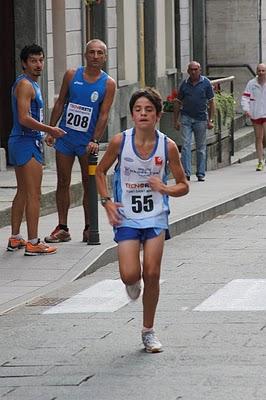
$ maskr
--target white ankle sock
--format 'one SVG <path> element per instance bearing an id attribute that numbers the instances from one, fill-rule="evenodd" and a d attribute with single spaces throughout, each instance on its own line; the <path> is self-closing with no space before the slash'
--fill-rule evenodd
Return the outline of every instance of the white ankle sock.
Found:
<path id="1" fill-rule="evenodd" d="M 153 327 L 149 328 L 143 327 L 142 332 L 145 333 L 153 330 Z"/>
<path id="2" fill-rule="evenodd" d="M 19 240 L 20 239 L 22 239 L 22 235 L 21 234 L 13 235 L 12 233 L 11 238 Z"/>
<path id="3" fill-rule="evenodd" d="M 38 243 L 38 238 L 36 238 L 28 240 L 28 242 L 29 242 L 34 245 Z"/>

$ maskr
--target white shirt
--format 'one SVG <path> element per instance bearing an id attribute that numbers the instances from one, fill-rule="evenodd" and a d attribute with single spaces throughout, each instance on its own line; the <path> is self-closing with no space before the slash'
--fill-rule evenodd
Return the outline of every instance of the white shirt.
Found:
<path id="1" fill-rule="evenodd" d="M 241 104 L 243 111 L 250 113 L 252 119 L 266 118 L 266 83 L 262 85 L 259 83 L 257 77 L 248 82 L 244 92 L 241 98 Z"/>
<path id="2" fill-rule="evenodd" d="M 166 147 L 166 138 L 164 134 L 159 131 L 156 132 L 157 138 L 155 146 L 148 159 L 142 159 L 135 149 L 134 140 L 135 134 L 133 129 L 128 129 L 124 134 L 124 138 L 120 155 L 120 160 L 114 176 L 114 187 L 115 201 L 121 202 L 124 206 L 119 209 L 123 220 L 121 226 L 127 226 L 143 228 L 150 227 L 156 227 L 167 228 L 167 217 L 169 210 L 168 201 L 168 197 L 158 192 L 152 191 L 148 183 L 150 176 L 158 176 L 166 183 L 166 166 L 167 162 Z"/>

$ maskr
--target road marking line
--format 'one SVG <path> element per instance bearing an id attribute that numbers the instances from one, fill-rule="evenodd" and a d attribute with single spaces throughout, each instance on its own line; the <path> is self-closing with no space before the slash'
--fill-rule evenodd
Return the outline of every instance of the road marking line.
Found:
<path id="1" fill-rule="evenodd" d="M 128 297 L 123 282 L 119 279 L 114 280 L 108 279 L 99 282 L 74 296 L 54 306 L 43 312 L 43 314 L 77 313 L 101 313 L 114 312 L 128 304 L 131 301 Z M 161 285 L 165 280 L 160 280 Z"/>
<path id="2" fill-rule="evenodd" d="M 106 312 L 113 312 L 129 303 L 130 301 L 126 293 L 124 285 L 120 279 L 114 280 L 107 279 L 99 282 L 85 290 L 57 305 L 45 311 L 44 314 L 74 313 L 83 313 Z"/>
<path id="3" fill-rule="evenodd" d="M 266 279 L 237 279 L 231 281 L 192 310 L 197 311 L 257 311 L 266 310 Z"/>

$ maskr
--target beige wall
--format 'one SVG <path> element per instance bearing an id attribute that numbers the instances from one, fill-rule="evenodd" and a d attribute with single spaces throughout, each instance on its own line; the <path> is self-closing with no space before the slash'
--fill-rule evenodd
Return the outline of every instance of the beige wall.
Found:
<path id="1" fill-rule="evenodd" d="M 106 42 L 108 50 L 107 72 L 117 81 L 118 90 L 114 106 L 111 111 L 108 134 L 109 138 L 120 129 L 121 121 L 126 118 L 128 125 L 131 120 L 128 109 L 128 102 L 131 94 L 139 85 L 138 12 L 138 0 L 104 0 L 106 24 Z M 46 0 L 47 38 L 48 93 L 47 98 L 49 111 L 53 108 L 55 98 L 59 92 L 64 73 L 67 68 L 75 67 L 83 63 L 84 39 L 84 5 L 82 0 Z M 155 0 L 157 21 L 156 46 L 157 55 L 155 68 L 160 82 L 159 88 L 164 96 L 168 94 L 175 68 L 174 0 Z M 189 46 L 187 37 L 189 28 L 189 0 L 181 0 L 182 8 L 182 55 L 185 67 L 187 62 L 187 50 Z M 122 15 L 118 14 L 121 6 L 123 10 Z"/>
<path id="2" fill-rule="evenodd" d="M 166 29 L 165 22 L 165 4 L 164 0 L 157 0 L 156 20 L 157 32 L 157 41 L 156 39 L 157 45 L 157 73 L 158 77 L 164 76 L 166 71 L 166 58 L 165 37 L 165 33 Z M 169 0 L 167 1 L 171 1 L 173 0 Z"/>
<path id="3" fill-rule="evenodd" d="M 252 65 L 256 65 L 259 55 L 259 41 L 258 4 L 258 0 L 207 0 L 207 58 L 208 63 L 247 63 Z"/>
<path id="4" fill-rule="evenodd" d="M 190 1 L 188 0 L 180 0 L 180 42 L 181 64 L 181 71 L 184 72 L 187 70 L 187 66 L 190 60 L 191 56 L 191 50 L 190 52 L 191 46 L 191 36 L 190 32 L 191 32 L 190 9 Z"/>
<path id="5" fill-rule="evenodd" d="M 262 60 L 265 64 L 266 62 L 266 2 L 264 1 L 262 1 L 261 20 L 262 18 Z"/>
<path id="6" fill-rule="evenodd" d="M 46 0 L 46 7 L 47 31 L 47 56 L 48 78 L 48 108 L 51 109 L 54 104 L 54 98 L 58 95 L 63 77 L 66 68 L 75 67 L 83 63 L 83 58 L 82 27 L 82 17 L 80 5 L 80 0 Z"/>
<path id="7" fill-rule="evenodd" d="M 255 70 L 260 55 L 259 46 L 260 39 L 259 34 L 259 25 L 258 18 L 260 13 L 258 0 L 207 0 L 206 4 L 207 26 L 207 64 L 248 64 Z M 241 112 L 240 101 L 239 101 L 248 80 L 254 77 L 246 67 L 238 67 L 236 68 L 212 68 L 210 71 L 211 76 L 227 76 L 231 75 L 235 76 L 235 91 L 236 107 L 237 111 Z M 262 9 L 265 18 L 265 4 Z M 265 43 L 265 37 L 261 40 Z"/>

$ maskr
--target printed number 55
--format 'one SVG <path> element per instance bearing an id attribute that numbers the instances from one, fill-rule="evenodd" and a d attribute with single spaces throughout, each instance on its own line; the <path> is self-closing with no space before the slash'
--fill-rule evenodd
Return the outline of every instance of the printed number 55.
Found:
<path id="1" fill-rule="evenodd" d="M 132 196 L 132 211 L 135 213 L 141 213 L 142 211 L 149 212 L 153 210 L 154 206 L 153 202 L 152 195 L 149 195 L 145 196 L 136 196 Z"/>

